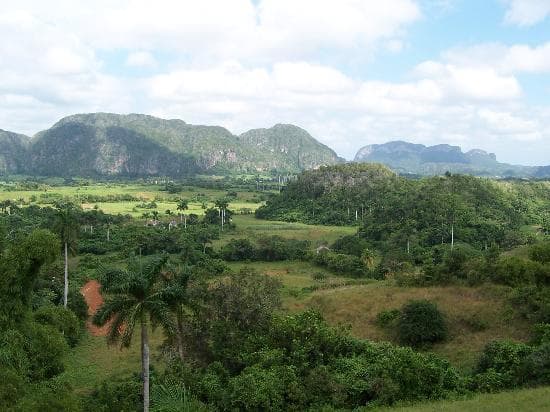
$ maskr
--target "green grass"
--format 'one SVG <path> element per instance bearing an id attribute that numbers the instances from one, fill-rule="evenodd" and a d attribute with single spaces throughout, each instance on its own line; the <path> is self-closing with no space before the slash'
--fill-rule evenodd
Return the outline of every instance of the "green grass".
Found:
<path id="1" fill-rule="evenodd" d="M 86 333 L 76 347 L 72 349 L 65 360 L 65 371 L 62 376 L 74 389 L 78 394 L 88 394 L 104 380 L 111 377 L 126 376 L 141 370 L 140 328 L 136 328 L 133 341 L 129 348 L 122 349 L 117 345 L 111 346 L 107 345 L 105 337 L 96 337 Z M 164 339 L 162 331 L 158 328 L 154 333 L 150 333 L 151 361 L 152 367 L 162 368 L 162 363 L 157 362 L 155 356 Z"/>
<path id="2" fill-rule="evenodd" d="M 295 223 L 276 221 L 270 221 L 257 219 L 252 215 L 237 215 L 232 219 L 236 226 L 236 230 L 222 234 L 221 239 L 214 243 L 214 246 L 219 246 L 232 238 L 241 238 L 245 237 L 254 239 L 260 236 L 271 236 L 276 235 L 287 239 L 310 240 L 313 247 L 323 244 L 330 244 L 340 237 L 347 235 L 355 234 L 357 231 L 357 227 L 337 226 L 309 225 L 301 223 Z"/>
<path id="3" fill-rule="evenodd" d="M 165 215 L 166 210 L 171 210 L 174 214 L 178 213 L 176 199 L 183 198 L 189 200 L 189 209 L 184 213 L 201 215 L 205 212 L 199 200 L 191 201 L 199 197 L 205 200 L 208 207 L 214 207 L 214 200 L 227 196 L 227 191 L 222 190 L 185 187 L 181 192 L 173 194 L 161 190 L 164 186 L 160 184 L 132 184 L 110 183 L 94 183 L 87 186 L 56 186 L 52 187 L 44 185 L 42 190 L 8 190 L 5 186 L 0 191 L 0 201 L 5 200 L 17 201 L 22 199 L 26 202 L 30 202 L 33 196 L 40 205 L 49 205 L 40 195 L 58 195 L 65 198 L 69 198 L 79 204 L 87 211 L 96 207 L 110 214 L 128 214 L 134 217 L 141 217 L 144 212 L 158 211 L 160 215 Z M 93 202 L 89 203 L 84 201 L 86 195 L 102 196 L 115 195 L 130 195 L 144 201 L 154 201 L 158 204 L 156 209 L 146 209 L 136 208 L 142 201 Z M 262 203 L 257 200 L 257 193 L 245 191 L 237 191 L 237 198 L 229 204 L 229 208 L 237 212 L 244 209 L 256 210 Z"/>
<path id="4" fill-rule="evenodd" d="M 466 411 L 479 412 L 537 412 L 550 411 L 550 387 L 543 387 L 541 388 L 519 390 L 494 394 L 478 394 L 467 400 L 443 401 L 425 403 L 412 406 L 406 406 L 379 408 L 365 408 L 361 411 L 394 412 L 462 412 Z"/>

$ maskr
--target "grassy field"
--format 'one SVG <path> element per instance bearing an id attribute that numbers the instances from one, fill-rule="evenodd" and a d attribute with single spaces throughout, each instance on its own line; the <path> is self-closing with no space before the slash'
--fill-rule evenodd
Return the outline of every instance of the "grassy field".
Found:
<path id="1" fill-rule="evenodd" d="M 362 409 L 362 412 L 372 411 L 381 412 L 463 412 L 467 411 L 478 412 L 539 412 L 550 411 L 550 387 L 541 387 L 543 388 L 528 389 L 492 394 L 479 394 L 467 400 L 443 401 L 425 403 L 413 406 L 377 408 L 368 408 Z"/>
<path id="2" fill-rule="evenodd" d="M 202 215 L 204 211 L 202 204 L 203 200 L 207 207 L 213 207 L 215 200 L 226 196 L 228 191 L 190 187 L 183 187 L 183 191 L 173 194 L 160 190 L 165 187 L 161 184 L 141 184 L 95 183 L 88 186 L 44 186 L 36 190 L 9 190 L 3 185 L 0 190 L 0 201 L 6 200 L 30 202 L 35 202 L 42 205 L 52 204 L 52 199 L 58 196 L 69 199 L 81 205 L 86 211 L 96 207 L 110 214 L 128 214 L 138 218 L 145 212 L 156 210 L 163 216 L 167 209 L 177 215 L 177 199 L 182 198 L 189 201 L 189 209 L 184 213 Z M 254 212 L 262 203 L 258 198 L 257 193 L 246 191 L 237 191 L 237 198 L 230 202 L 229 208 L 238 212 L 242 209 L 249 209 Z M 101 202 L 87 202 L 87 196 L 109 196 L 128 195 L 141 200 L 131 201 Z M 140 203 L 155 201 L 157 205 L 157 209 L 144 209 L 137 207 Z"/>
<path id="3" fill-rule="evenodd" d="M 507 303 L 506 297 L 507 289 L 495 286 L 469 287 L 452 286 L 447 287 L 404 288 L 395 286 L 389 280 L 370 284 L 316 291 L 301 299 L 287 300 L 287 308 L 292 311 L 298 311 L 307 308 L 314 308 L 320 311 L 331 324 L 346 324 L 351 326 L 351 332 L 358 337 L 376 341 L 390 341 L 395 340 L 392 332 L 378 326 L 375 322 L 377 314 L 383 310 L 397 309 L 410 300 L 427 299 L 436 303 L 446 317 L 449 325 L 449 339 L 444 343 L 435 345 L 432 351 L 448 359 L 456 366 L 466 371 L 473 367 L 485 345 L 492 340 L 505 338 L 524 342 L 529 336 L 529 325 L 522 319 L 515 315 Z"/>
<path id="4" fill-rule="evenodd" d="M 340 237 L 356 233 L 357 227 L 335 226 L 311 225 L 300 223 L 294 223 L 274 221 L 269 221 L 256 219 L 253 215 L 235 215 L 232 222 L 236 225 L 236 230 L 222 234 L 221 239 L 215 242 L 213 246 L 218 247 L 231 238 L 248 238 L 253 239 L 262 236 L 270 236 L 275 235 L 290 239 L 307 240 L 311 241 L 313 247 L 323 244 L 330 244 Z"/>

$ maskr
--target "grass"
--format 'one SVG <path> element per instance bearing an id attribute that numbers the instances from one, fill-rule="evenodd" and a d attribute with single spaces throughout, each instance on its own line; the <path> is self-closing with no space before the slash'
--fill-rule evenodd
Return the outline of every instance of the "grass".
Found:
<path id="1" fill-rule="evenodd" d="M 494 394 L 478 394 L 467 400 L 444 401 L 432 402 L 411 406 L 405 406 L 378 408 L 365 408 L 361 410 L 364 412 L 370 411 L 385 412 L 461 412 L 465 411 L 486 412 L 516 412 L 520 411 L 525 412 L 541 412 L 550 410 L 550 387 L 544 387 L 540 388 L 519 390 Z"/>
<path id="2" fill-rule="evenodd" d="M 12 190 L 0 189 L 0 201 L 7 200 L 30 202 L 34 198 L 40 205 L 49 205 L 48 201 L 42 198 L 43 195 L 58 195 L 64 198 L 68 198 L 81 205 L 86 211 L 96 207 L 110 214 L 128 214 L 134 217 L 140 217 L 144 212 L 156 210 L 163 216 L 166 210 L 171 210 L 174 214 L 178 213 L 176 199 L 183 198 L 189 200 L 189 209 L 184 213 L 203 215 L 204 210 L 198 198 L 206 201 L 208 207 L 213 207 L 215 200 L 226 196 L 228 191 L 222 190 L 186 187 L 180 192 L 173 194 L 163 191 L 164 185 L 160 184 L 133 184 L 111 183 L 95 183 L 88 186 L 44 186 L 39 190 Z M 85 197 L 90 195 L 97 196 L 120 195 L 130 195 L 144 201 L 154 201 L 158 204 L 156 209 L 141 209 L 136 207 L 143 201 L 94 202 L 90 203 L 84 202 Z M 229 203 L 229 208 L 237 212 L 243 209 L 255 210 L 262 204 L 257 197 L 257 193 L 246 191 L 237 191 L 237 198 Z"/>
<path id="3" fill-rule="evenodd" d="M 301 223 L 295 223 L 276 221 L 270 221 L 257 219 L 252 215 L 234 215 L 233 222 L 236 226 L 235 230 L 221 235 L 221 239 L 215 242 L 213 246 L 218 247 L 232 238 L 249 238 L 253 239 L 262 236 L 271 236 L 276 235 L 287 239 L 310 240 L 314 247 L 324 244 L 330 244 L 340 237 L 347 235 L 356 234 L 357 227 L 341 226 L 308 225 Z"/>
<path id="4" fill-rule="evenodd" d="M 432 351 L 446 358 L 456 366 L 464 370 L 469 370 L 473 367 L 485 345 L 494 339 L 510 339 L 525 342 L 529 337 L 529 325 L 513 313 L 506 300 L 506 288 L 494 286 L 470 287 L 453 286 L 445 287 L 405 288 L 393 286 L 391 282 L 385 281 L 366 285 L 354 286 L 316 291 L 305 298 L 290 300 L 286 304 L 290 311 L 297 311 L 309 308 L 317 308 L 331 324 L 350 324 L 352 334 L 358 337 L 378 341 L 390 341 L 394 338 L 392 332 L 380 327 L 375 324 L 376 315 L 383 310 L 399 308 L 412 299 L 427 299 L 436 303 L 446 317 L 449 327 L 450 336 L 447 342 L 435 345 Z"/>
<path id="5" fill-rule="evenodd" d="M 105 337 L 95 337 L 86 332 L 79 344 L 75 347 L 65 359 L 65 371 L 62 376 L 74 389 L 77 394 L 88 394 L 103 381 L 111 377 L 126 376 L 133 373 L 140 372 L 141 368 L 140 330 L 138 326 L 134 333 L 134 338 L 129 348 L 122 349 L 117 345 L 111 346 L 107 345 Z M 158 329 L 150 334 L 151 366 L 158 368 L 162 368 L 162 363 L 156 362 L 155 354 L 164 340 L 162 331 Z"/>

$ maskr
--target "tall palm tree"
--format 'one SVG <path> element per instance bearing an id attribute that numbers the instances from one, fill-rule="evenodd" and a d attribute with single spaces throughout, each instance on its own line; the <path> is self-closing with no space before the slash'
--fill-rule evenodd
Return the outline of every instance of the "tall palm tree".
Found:
<path id="1" fill-rule="evenodd" d="M 188 201 L 184 199 L 180 199 L 177 206 L 177 210 L 180 211 L 180 222 L 183 217 L 184 219 L 184 214 L 183 212 L 188 209 Z M 185 220 L 184 227 L 185 229 L 186 227 L 186 222 Z"/>
<path id="2" fill-rule="evenodd" d="M 169 307 L 164 300 L 167 293 L 165 283 L 161 281 L 164 275 L 164 270 L 168 257 L 164 255 L 152 259 L 142 264 L 141 259 L 132 259 L 126 270 L 116 269 L 103 272 L 102 281 L 102 288 L 109 296 L 93 317 L 94 325 L 102 326 L 109 323 L 109 329 L 107 337 L 108 343 L 113 344 L 120 341 L 121 347 L 129 347 L 137 325 L 139 325 L 141 332 L 142 377 L 143 383 L 143 403 L 145 412 L 149 411 L 149 346 L 148 329 L 150 325 L 155 326 L 160 324 L 168 331 L 173 330 L 173 323 Z"/>
<path id="3" fill-rule="evenodd" d="M 77 206 L 70 202 L 60 202 L 55 205 L 57 212 L 56 228 L 62 242 L 64 250 L 64 286 L 63 303 L 65 308 L 67 307 L 68 297 L 68 287 L 69 283 L 68 276 L 68 254 L 70 248 L 74 250 L 73 247 L 75 245 L 77 238 L 79 226 L 77 211 L 78 213 Z"/>

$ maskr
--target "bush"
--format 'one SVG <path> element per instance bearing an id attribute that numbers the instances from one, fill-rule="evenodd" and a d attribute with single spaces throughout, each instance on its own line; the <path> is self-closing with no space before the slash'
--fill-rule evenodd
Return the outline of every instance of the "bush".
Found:
<path id="1" fill-rule="evenodd" d="M 92 412 L 100 411 L 101 412 L 123 412 L 137 411 L 142 409 L 142 385 L 138 376 L 133 376 L 124 378 L 113 378 L 103 381 L 101 385 L 88 397 L 85 403 L 85 410 Z"/>
<path id="2" fill-rule="evenodd" d="M 221 256 L 227 261 L 237 261 L 254 260 L 256 257 L 256 249 L 254 244 L 250 240 L 246 239 L 231 239 L 228 243 L 223 246 L 221 252 Z"/>
<path id="3" fill-rule="evenodd" d="M 529 249 L 529 256 L 531 260 L 538 262 L 543 264 L 550 263 L 550 242 L 544 242 L 533 245 Z"/>
<path id="4" fill-rule="evenodd" d="M 417 301 L 411 301 L 402 308 L 398 324 L 398 337 L 401 343 L 407 345 L 414 347 L 420 347 L 427 344 L 430 344 L 445 340 L 448 332 L 444 317 L 435 304 L 426 300 L 421 300 Z"/>
<path id="5" fill-rule="evenodd" d="M 15 411 L 27 412 L 72 411 L 77 412 L 82 410 L 79 398 L 75 393 L 73 393 L 70 387 L 64 384 L 53 381 L 49 381 L 43 384 L 33 386 L 27 393 L 27 395 L 15 406 Z"/>
<path id="6" fill-rule="evenodd" d="M 508 341 L 493 341 L 486 346 L 476 368 L 476 372 L 481 375 L 476 377 L 476 383 L 479 389 L 488 392 L 520 386 L 526 382 L 523 380 L 526 358 L 533 352 L 533 348 L 525 344 Z"/>
<path id="7" fill-rule="evenodd" d="M 537 277 L 537 273 L 541 268 L 539 263 L 513 256 L 509 256 L 507 257 L 503 257 L 498 260 L 495 266 L 492 276 L 495 282 L 514 287 L 530 284 L 534 283 Z"/>
<path id="8" fill-rule="evenodd" d="M 65 339 L 70 346 L 73 347 L 77 344 L 80 338 L 82 330 L 80 321 L 72 311 L 61 306 L 48 305 L 40 308 L 34 313 L 34 317 L 37 322 L 43 325 L 49 325 L 53 327 L 62 334 Z"/>
<path id="9" fill-rule="evenodd" d="M 28 356 L 29 362 L 29 377 L 34 381 L 38 381 L 51 378 L 63 372 L 64 368 L 62 360 L 63 356 L 68 350 L 68 346 L 62 334 L 55 328 L 49 325 L 44 325 L 34 322 L 28 322 L 23 329 L 23 335 L 25 336 L 24 349 Z"/>
<path id="10" fill-rule="evenodd" d="M 387 327 L 391 325 L 398 320 L 402 312 L 398 309 L 392 309 L 390 310 L 384 310 L 380 312 L 377 314 L 375 322 L 378 326 L 383 327 Z"/>

